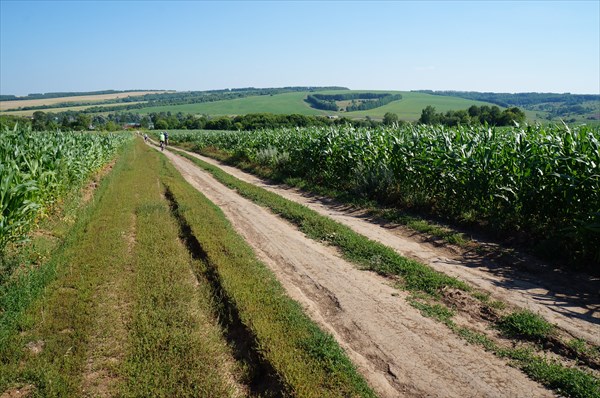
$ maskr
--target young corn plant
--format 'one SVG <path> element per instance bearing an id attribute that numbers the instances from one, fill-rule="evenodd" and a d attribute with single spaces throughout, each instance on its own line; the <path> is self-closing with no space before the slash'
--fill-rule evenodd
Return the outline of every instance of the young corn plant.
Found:
<path id="1" fill-rule="evenodd" d="M 114 154 L 118 147 L 132 136 L 126 133 L 112 134 L 61 132 L 36 132 L 16 126 L 14 130 L 5 130 L 0 133 L 0 201 L 0 256 L 8 243 L 23 240 L 37 218 L 41 215 L 67 192 L 80 186 L 95 171 L 101 168 Z"/>
<path id="2" fill-rule="evenodd" d="M 197 148 L 214 147 L 241 158 L 275 169 L 279 175 L 301 178 L 316 184 L 406 207 L 413 207 L 455 221 L 476 222 L 499 234 L 512 235 L 517 232 L 535 244 L 541 242 L 572 262 L 600 263 L 600 128 L 584 126 L 572 128 L 565 126 L 518 126 L 502 129 L 485 126 L 457 127 L 406 125 L 402 127 L 382 127 L 374 129 L 359 129 L 348 126 L 264 130 L 251 132 L 189 132 L 173 134 L 173 141 L 191 140 Z M 274 162 L 266 153 L 286 154 L 285 162 Z"/>

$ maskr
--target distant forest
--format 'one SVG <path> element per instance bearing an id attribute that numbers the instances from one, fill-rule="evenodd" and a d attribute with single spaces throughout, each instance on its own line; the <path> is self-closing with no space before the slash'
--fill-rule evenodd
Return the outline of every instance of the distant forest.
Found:
<path id="1" fill-rule="evenodd" d="M 590 94 L 575 94 L 565 93 L 561 94 L 555 93 L 502 93 L 480 92 L 446 91 L 418 90 L 418 92 L 435 95 L 450 96 L 473 100 L 493 103 L 503 107 L 509 107 L 514 106 L 525 107 L 545 103 L 562 103 L 572 105 L 578 104 L 589 101 L 600 101 L 600 95 Z"/>
<path id="2" fill-rule="evenodd" d="M 125 128 L 136 128 L 166 130 L 240 130 L 249 131 L 263 128 L 296 127 L 344 125 L 351 125 L 355 127 L 369 127 L 373 128 L 382 125 L 402 125 L 407 122 L 398 120 L 397 115 L 388 113 L 381 122 L 370 118 L 362 119 L 350 119 L 345 117 L 335 118 L 329 118 L 325 116 L 317 116 L 294 114 L 285 115 L 265 113 L 228 116 L 211 117 L 204 115 L 200 116 L 191 114 L 164 112 L 151 113 L 147 115 L 128 112 L 92 115 L 83 113 L 79 111 L 69 111 L 58 113 L 46 113 L 42 111 L 35 111 L 32 117 L 5 115 L 0 114 L 0 132 L 4 129 L 13 129 L 16 124 L 28 126 L 34 131 L 81 130 L 116 131 Z"/>
<path id="3" fill-rule="evenodd" d="M 344 109 L 348 112 L 368 110 L 380 107 L 394 101 L 402 99 L 402 95 L 398 94 L 382 93 L 353 93 L 331 94 L 318 94 L 308 95 L 305 101 L 310 104 L 310 106 L 316 109 L 334 111 L 344 110 L 338 107 L 337 101 L 353 101 Z"/>
<path id="4" fill-rule="evenodd" d="M 596 120 L 600 119 L 600 95 L 593 94 L 547 93 L 502 93 L 480 92 L 416 90 L 418 92 L 435 95 L 459 97 L 465 99 L 481 101 L 492 103 L 506 108 L 515 107 L 520 107 L 531 111 L 546 112 L 548 120 L 576 115 L 584 115 L 591 120 Z"/>

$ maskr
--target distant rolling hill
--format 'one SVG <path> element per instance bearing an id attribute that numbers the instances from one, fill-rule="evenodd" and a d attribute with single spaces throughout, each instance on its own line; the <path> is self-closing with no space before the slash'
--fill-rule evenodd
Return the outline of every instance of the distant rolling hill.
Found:
<path id="1" fill-rule="evenodd" d="M 434 106 L 438 112 L 452 110 L 466 109 L 473 105 L 481 106 L 485 105 L 492 106 L 493 104 L 486 102 L 414 92 L 393 91 L 355 90 L 339 91 L 344 93 L 355 92 L 386 92 L 403 95 L 401 100 L 392 102 L 384 106 L 366 111 L 348 112 L 342 112 L 324 111 L 311 108 L 304 100 L 309 92 L 297 92 L 278 94 L 267 96 L 262 95 L 221 101 L 192 104 L 149 107 L 133 111 L 142 114 L 160 112 L 206 114 L 211 116 L 238 115 L 253 113 L 294 114 L 313 115 L 326 115 L 345 116 L 349 118 L 363 118 L 369 116 L 375 119 L 381 119 L 386 112 L 396 113 L 403 120 L 415 120 L 419 119 L 422 109 L 429 105 Z M 327 91 L 322 93 L 332 94 L 338 91 Z"/>
<path id="2" fill-rule="evenodd" d="M 123 102 L 117 99 L 100 101 L 82 101 L 87 98 L 73 95 L 65 98 L 52 98 L 48 106 L 24 110 L 2 110 L 0 114 L 9 115 L 31 116 L 36 110 L 55 113 L 70 111 L 83 111 L 94 114 L 107 114 L 117 112 L 129 112 L 141 114 L 160 112 L 203 114 L 211 116 L 227 116 L 257 113 L 290 114 L 333 116 L 360 119 L 368 117 L 375 119 L 382 119 L 386 112 L 396 113 L 401 120 L 410 121 L 418 120 L 423 109 L 428 106 L 433 106 L 438 113 L 454 110 L 468 109 L 471 105 L 484 106 L 503 106 L 493 99 L 504 94 L 418 91 L 345 90 L 341 87 L 292 87 L 290 88 L 258 89 L 251 88 L 241 89 L 188 92 L 165 91 L 158 94 L 143 96 L 144 92 L 132 93 L 139 96 L 137 101 Z M 329 111 L 314 109 L 305 100 L 309 94 L 360 93 L 366 92 L 401 94 L 402 99 L 374 109 L 352 112 Z M 545 109 L 546 103 L 534 106 L 523 106 L 529 122 L 547 122 L 551 120 L 555 122 L 561 120 Z M 2 101 L 3 109 L 7 109 L 9 103 L 13 108 L 20 101 Z M 593 115 L 597 115 L 600 107 L 592 101 Z M 575 121 L 589 123 L 589 118 L 580 117 Z M 69 101 L 79 101 L 70 106 Z M 216 100 L 214 96 L 226 98 Z"/>

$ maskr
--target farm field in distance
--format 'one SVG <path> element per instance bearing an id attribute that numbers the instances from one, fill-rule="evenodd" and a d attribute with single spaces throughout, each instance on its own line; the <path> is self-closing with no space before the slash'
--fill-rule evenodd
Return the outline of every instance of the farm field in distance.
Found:
<path id="1" fill-rule="evenodd" d="M 159 93 L 164 91 L 134 91 L 132 92 L 122 92 L 111 94 L 90 95 L 58 97 L 54 98 L 36 99 L 13 100 L 9 101 L 0 101 L 0 111 L 4 111 L 15 110 L 22 107 L 36 106 L 53 105 L 62 103 L 77 102 L 99 102 L 103 101 L 129 97 L 142 96 L 148 94 Z"/>
<path id="2" fill-rule="evenodd" d="M 394 94 L 402 94 L 402 100 L 393 102 L 384 106 L 367 111 L 345 112 L 325 111 L 312 108 L 304 100 L 309 92 L 287 93 L 270 96 L 260 96 L 206 103 L 153 107 L 136 110 L 135 112 L 144 114 L 154 112 L 170 112 L 175 113 L 179 112 L 211 115 L 216 116 L 235 115 L 253 113 L 297 114 L 310 115 L 329 115 L 344 116 L 350 118 L 363 118 L 367 115 L 381 120 L 386 112 L 397 113 L 400 119 L 414 121 L 420 117 L 422 109 L 431 104 L 439 111 L 466 109 L 472 105 L 492 105 L 479 101 L 473 101 L 452 97 L 443 97 L 420 93 L 389 91 Z M 334 91 L 322 91 L 327 94 L 361 92 L 366 90 Z M 374 90 L 368 92 L 380 92 Z"/>
<path id="3" fill-rule="evenodd" d="M 442 114 L 449 111 L 464 111 L 473 106 L 506 109 L 510 105 L 502 106 L 476 98 L 499 98 L 503 101 L 510 100 L 510 94 L 470 93 L 459 93 L 447 92 L 434 94 L 427 91 L 343 90 L 339 87 L 320 88 L 298 87 L 285 88 L 261 89 L 254 88 L 197 92 L 155 91 L 90 95 L 77 95 L 73 93 L 65 97 L 16 101 L 0 101 L 0 115 L 24 116 L 31 117 L 36 110 L 48 113 L 75 112 L 84 112 L 92 117 L 97 116 L 105 117 L 118 112 L 146 115 L 156 113 L 164 113 L 198 115 L 205 115 L 212 118 L 262 113 L 281 115 L 298 114 L 308 116 L 322 116 L 350 118 L 356 121 L 369 119 L 381 121 L 386 113 L 397 114 L 399 121 L 414 122 L 419 119 L 423 110 L 429 106 L 434 107 L 436 112 Z M 600 100 L 584 100 L 566 95 L 562 103 L 542 102 L 521 108 L 529 123 L 539 122 L 545 124 L 552 122 L 600 125 Z M 305 100 L 309 95 L 320 94 L 351 94 L 358 93 L 400 94 L 402 98 L 367 110 L 347 111 L 322 110 L 312 107 Z M 40 106 L 40 109 L 26 109 L 14 110 L 18 106 Z M 122 98 L 129 95 L 139 97 L 139 101 L 128 100 L 124 102 Z M 515 102 L 523 98 L 515 95 Z M 576 101 L 576 105 L 572 105 L 569 101 Z M 56 107 L 57 103 L 65 106 Z"/>
<path id="4" fill-rule="evenodd" d="M 29 110 L 11 110 L 5 111 L 0 113 L 0 115 L 30 116 L 39 111 L 46 112 L 58 113 L 63 112 L 76 112 L 85 110 L 91 107 L 111 107 L 117 104 L 96 104 L 76 106 L 71 106 L 56 108 L 41 109 Z M 143 101 L 134 101 L 121 105 L 124 107 L 128 105 L 135 104 L 143 103 Z"/>

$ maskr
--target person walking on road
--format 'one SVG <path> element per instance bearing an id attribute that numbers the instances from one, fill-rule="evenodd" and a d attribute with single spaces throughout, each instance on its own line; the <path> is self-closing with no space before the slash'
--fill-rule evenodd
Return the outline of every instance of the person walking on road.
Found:
<path id="1" fill-rule="evenodd" d="M 165 142 L 166 137 L 164 132 L 161 132 L 159 137 L 160 145 L 161 150 L 164 150 Z"/>

